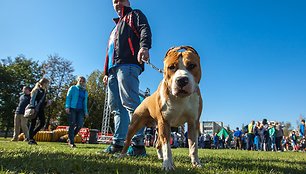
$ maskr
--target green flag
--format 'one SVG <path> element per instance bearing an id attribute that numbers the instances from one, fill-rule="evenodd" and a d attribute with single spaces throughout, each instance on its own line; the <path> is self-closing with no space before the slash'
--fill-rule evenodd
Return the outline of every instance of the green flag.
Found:
<path id="1" fill-rule="evenodd" d="M 226 130 L 227 129 L 222 128 L 217 135 L 220 137 L 222 137 L 223 134 L 224 138 L 225 138 L 230 135 L 228 133 Z"/>

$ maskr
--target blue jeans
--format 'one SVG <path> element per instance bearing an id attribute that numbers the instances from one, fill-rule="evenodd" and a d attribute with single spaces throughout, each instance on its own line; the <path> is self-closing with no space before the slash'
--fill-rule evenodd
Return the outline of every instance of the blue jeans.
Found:
<path id="1" fill-rule="evenodd" d="M 254 139 L 254 146 L 255 150 L 260 150 L 260 140 L 258 135 L 256 135 Z"/>
<path id="2" fill-rule="evenodd" d="M 253 149 L 254 141 L 254 134 L 250 133 L 248 133 L 247 136 L 247 148 L 248 150 L 252 150 Z"/>
<path id="3" fill-rule="evenodd" d="M 275 137 L 274 136 L 270 136 L 271 144 L 271 148 L 272 150 L 276 150 L 276 144 Z"/>
<path id="4" fill-rule="evenodd" d="M 113 144 L 123 146 L 126 136 L 128 129 L 128 127 L 134 111 L 140 103 L 139 92 L 139 81 L 138 77 L 141 72 L 141 68 L 135 65 L 122 65 L 111 68 L 109 73 L 108 80 L 108 88 L 109 92 L 108 99 L 108 103 L 110 107 L 111 112 L 114 117 L 114 131 Z M 132 139 L 132 143 L 135 145 L 144 145 L 144 127 L 136 133 L 136 134 Z"/>
<path id="5" fill-rule="evenodd" d="M 68 117 L 69 127 L 68 136 L 70 143 L 70 144 L 74 144 L 74 138 L 78 133 L 82 127 L 84 122 L 84 115 L 85 117 L 84 109 L 78 109 L 70 108 L 70 113 Z"/>

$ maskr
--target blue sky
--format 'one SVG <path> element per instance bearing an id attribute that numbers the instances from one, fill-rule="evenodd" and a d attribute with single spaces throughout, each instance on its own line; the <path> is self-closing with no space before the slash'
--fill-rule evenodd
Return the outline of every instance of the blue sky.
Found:
<path id="1" fill-rule="evenodd" d="M 133 8 L 139 8 L 145 13 L 150 23 L 153 35 L 153 43 L 150 52 L 152 63 L 158 67 L 163 67 L 162 61 L 167 50 L 172 46 L 191 45 L 198 51 L 201 57 L 202 71 L 202 79 L 200 85 L 204 101 L 204 109 L 202 115 L 202 120 L 209 120 L 222 121 L 233 128 L 248 123 L 252 120 L 261 120 L 265 118 L 278 121 L 289 121 L 295 126 L 300 114 L 306 117 L 306 1 L 300 0 L 291 1 L 283 0 L 276 1 L 252 0 L 187 0 L 156 0 L 152 1 L 140 0 L 130 0 Z M 107 42 L 109 34 L 114 25 L 112 18 L 116 16 L 110 0 L 92 0 L 88 1 L 78 0 L 24 0 L 0 0 L 0 58 L 13 57 L 22 54 L 29 58 L 42 61 L 47 59 L 49 54 L 56 54 L 73 62 L 75 70 L 75 75 L 88 75 L 96 69 L 103 70 Z M 148 66 L 141 76 L 140 89 L 150 88 L 154 92 L 163 76 Z"/>

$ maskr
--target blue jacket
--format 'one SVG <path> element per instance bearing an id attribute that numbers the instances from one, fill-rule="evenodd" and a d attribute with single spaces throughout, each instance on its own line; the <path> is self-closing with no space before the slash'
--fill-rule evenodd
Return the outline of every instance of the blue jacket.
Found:
<path id="1" fill-rule="evenodd" d="M 236 130 L 234 133 L 234 137 L 241 137 L 242 133 L 240 130 Z"/>
<path id="2" fill-rule="evenodd" d="M 305 136 L 304 132 L 305 134 L 305 125 L 301 124 L 300 123 L 300 128 L 299 133 L 300 131 L 300 136 Z"/>
<path id="3" fill-rule="evenodd" d="M 65 108 L 77 108 L 77 104 L 79 95 L 79 87 L 76 85 L 74 85 L 70 87 L 67 93 L 66 99 Z M 85 115 L 88 115 L 87 103 L 88 101 L 88 93 L 85 89 L 85 93 L 84 106 L 84 111 Z"/>

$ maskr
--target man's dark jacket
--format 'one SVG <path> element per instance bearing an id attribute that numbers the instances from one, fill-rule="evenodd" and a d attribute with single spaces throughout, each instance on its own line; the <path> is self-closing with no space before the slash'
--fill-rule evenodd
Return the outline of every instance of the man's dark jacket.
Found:
<path id="1" fill-rule="evenodd" d="M 24 94 L 20 96 L 18 105 L 15 112 L 17 114 L 24 114 L 26 106 L 30 103 L 30 99 L 31 99 L 30 95 L 26 95 Z"/>
<path id="2" fill-rule="evenodd" d="M 113 65 L 116 64 L 120 65 L 121 64 L 134 64 L 139 65 L 144 71 L 144 64 L 139 64 L 137 59 L 137 55 L 139 51 L 142 47 L 149 49 L 151 48 L 151 30 L 146 17 L 140 10 L 134 10 L 129 7 L 123 7 L 121 11 L 122 13 L 121 18 L 115 18 L 114 20 L 117 26 L 115 34 L 114 43 L 114 52 L 113 57 L 109 57 L 108 52 L 109 47 L 107 49 L 107 53 L 105 61 L 104 69 L 104 73 L 108 76 L 108 72 L 109 66 L 108 68 L 109 61 L 112 61 Z"/>

